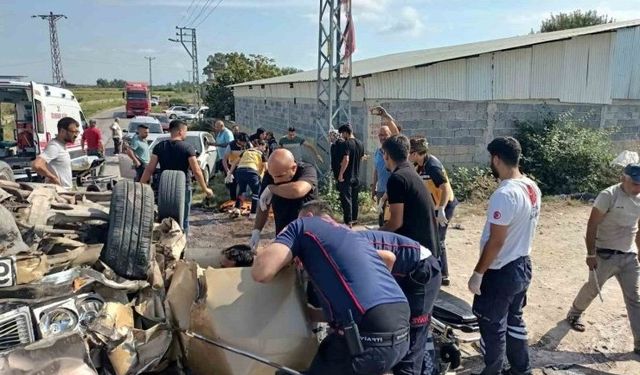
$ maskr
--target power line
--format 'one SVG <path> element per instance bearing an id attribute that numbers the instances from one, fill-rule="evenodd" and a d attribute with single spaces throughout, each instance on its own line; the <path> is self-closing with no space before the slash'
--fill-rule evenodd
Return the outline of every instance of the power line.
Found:
<path id="1" fill-rule="evenodd" d="M 202 15 L 208 6 L 211 2 L 213 0 L 206 0 L 206 1 L 201 9 L 199 14 L 191 21 L 191 25 L 193 25 Z"/>
<path id="2" fill-rule="evenodd" d="M 153 80 L 152 82 L 152 61 L 156 59 L 155 57 L 145 57 L 146 60 L 147 58 L 149 65 L 149 93 L 150 97 L 152 93 Z"/>
<path id="3" fill-rule="evenodd" d="M 186 11 L 186 12 L 183 16 L 179 22 L 180 25 L 183 22 L 181 21 L 186 21 L 189 17 L 190 19 L 190 10 L 195 2 L 197 0 L 192 0 Z"/>
<path id="4" fill-rule="evenodd" d="M 40 18 L 48 21 L 49 25 L 50 41 L 53 83 L 59 85 L 63 85 L 64 79 L 62 68 L 62 64 L 57 31 L 56 22 L 60 19 L 68 17 L 62 14 L 54 14 L 51 12 L 47 15 L 33 15 L 32 18 Z"/>
<path id="5" fill-rule="evenodd" d="M 205 17 L 205 18 L 200 21 L 195 27 L 196 28 L 198 28 L 215 10 L 222 2 L 224 0 L 219 0 L 217 4 L 213 7 Z"/>

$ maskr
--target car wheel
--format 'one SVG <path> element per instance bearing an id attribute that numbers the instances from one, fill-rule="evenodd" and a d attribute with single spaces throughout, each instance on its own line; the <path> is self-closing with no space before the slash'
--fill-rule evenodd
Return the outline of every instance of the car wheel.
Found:
<path id="1" fill-rule="evenodd" d="M 147 276 L 147 271 L 151 260 L 150 255 L 151 242 L 154 213 L 154 202 L 153 191 L 149 185 L 127 181 L 121 181 L 113 187 L 109 216 L 109 225 L 107 242 L 101 253 L 101 259 L 119 275 L 126 278 L 144 280 Z"/>
<path id="2" fill-rule="evenodd" d="M 186 189 L 186 175 L 181 171 L 167 170 L 162 172 L 159 183 L 158 192 L 158 215 L 160 221 L 168 217 L 173 218 L 182 228 L 184 220 L 184 212 Z"/>
<path id="3" fill-rule="evenodd" d="M 208 183 L 210 179 L 210 174 L 209 169 L 208 167 L 204 167 L 206 168 L 202 171 L 205 182 L 208 184 Z"/>
<path id="4" fill-rule="evenodd" d="M 10 165 L 5 162 L 0 161 L 0 180 L 13 181 L 15 181 L 13 172 L 10 166 Z"/>
<path id="5" fill-rule="evenodd" d="M 177 118 L 178 117 L 174 114 L 172 114 L 168 117 L 173 120 Z"/>

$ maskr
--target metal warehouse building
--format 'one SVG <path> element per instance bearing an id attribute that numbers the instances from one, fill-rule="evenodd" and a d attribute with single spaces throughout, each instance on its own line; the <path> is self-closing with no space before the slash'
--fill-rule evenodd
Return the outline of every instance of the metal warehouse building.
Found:
<path id="1" fill-rule="evenodd" d="M 548 113 L 571 112 L 586 119 L 591 127 L 617 127 L 614 139 L 620 148 L 627 146 L 624 142 L 637 141 L 640 130 L 640 20 L 635 20 L 548 33 L 534 34 L 462 45 L 388 55 L 359 61 L 353 63 L 352 122 L 357 136 L 363 139 L 369 152 L 377 147 L 376 118 L 368 113 L 369 106 L 381 104 L 395 117 L 409 136 L 426 135 L 434 153 L 447 165 L 470 165 L 487 162 L 486 144 L 495 136 L 513 134 L 516 121 L 536 120 Z M 313 123 L 317 113 L 316 90 L 317 70 L 234 85 L 236 122 L 249 128 L 265 127 L 283 136 L 290 125 L 312 142 L 319 135 Z"/>

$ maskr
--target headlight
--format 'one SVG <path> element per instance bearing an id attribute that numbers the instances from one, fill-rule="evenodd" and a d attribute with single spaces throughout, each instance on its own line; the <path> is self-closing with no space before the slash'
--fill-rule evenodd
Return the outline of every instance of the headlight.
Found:
<path id="1" fill-rule="evenodd" d="M 40 317 L 39 327 L 42 335 L 44 337 L 72 331 L 78 326 L 78 317 L 76 313 L 66 308 L 55 308 L 43 313 Z"/>
<path id="2" fill-rule="evenodd" d="M 95 320 L 99 315 L 104 303 L 102 300 L 96 297 L 88 297 L 84 299 L 79 299 L 76 303 L 78 313 L 79 317 L 80 328 L 83 329 L 89 324 Z"/>

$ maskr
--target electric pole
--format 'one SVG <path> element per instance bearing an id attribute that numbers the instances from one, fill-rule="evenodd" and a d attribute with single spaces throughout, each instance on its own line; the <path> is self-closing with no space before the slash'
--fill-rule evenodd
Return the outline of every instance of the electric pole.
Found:
<path id="1" fill-rule="evenodd" d="M 57 32 L 56 22 L 62 18 L 68 18 L 62 14 L 54 14 L 51 12 L 47 15 L 33 15 L 32 18 L 40 18 L 49 22 L 50 42 L 53 83 L 62 86 L 64 82 L 61 57 Z"/>
<path id="2" fill-rule="evenodd" d="M 192 81 L 195 91 L 195 103 L 199 108 L 201 95 L 200 97 L 199 77 L 198 60 L 197 45 L 196 30 L 195 28 L 181 27 L 176 26 L 177 31 L 176 36 L 180 39 L 173 39 L 169 38 L 169 41 L 181 43 L 185 50 L 192 60 Z"/>
<path id="3" fill-rule="evenodd" d="M 149 63 L 149 95 L 151 98 L 152 92 L 152 61 L 156 59 L 155 57 L 145 57 L 145 59 L 147 59 Z"/>

